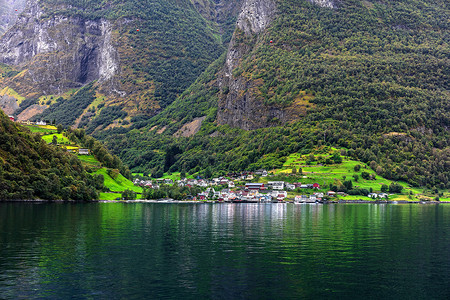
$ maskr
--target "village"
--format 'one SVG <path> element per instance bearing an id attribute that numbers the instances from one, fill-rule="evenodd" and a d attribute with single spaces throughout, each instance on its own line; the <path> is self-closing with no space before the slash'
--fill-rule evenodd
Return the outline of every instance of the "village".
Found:
<path id="1" fill-rule="evenodd" d="M 69 140 L 61 128 L 50 124 L 46 121 L 30 122 L 32 121 L 17 121 L 26 126 L 33 132 L 38 132 L 46 143 L 56 145 L 77 156 L 97 173 L 102 173 L 107 187 L 100 195 L 100 200 L 115 200 L 126 199 L 128 190 L 135 193 L 134 199 L 142 199 L 146 197 L 150 199 L 169 197 L 171 190 L 178 190 L 183 187 L 196 189 L 185 189 L 174 198 L 182 200 L 208 202 L 257 203 L 313 203 L 382 202 L 415 201 L 410 193 L 418 193 L 418 189 L 409 191 L 409 196 L 401 193 L 402 186 L 378 176 L 366 165 L 360 162 L 347 159 L 336 162 L 332 160 L 338 150 L 332 149 L 324 154 L 306 155 L 293 154 L 288 157 L 284 166 L 280 169 L 233 172 L 225 174 L 216 173 L 214 178 L 205 178 L 202 173 L 191 174 L 188 178 L 183 178 L 179 172 L 172 175 L 168 173 L 164 174 L 163 178 L 152 178 L 134 173 L 134 182 L 124 179 L 119 183 L 105 171 L 99 169 L 99 164 L 88 148 L 83 148 Z M 392 185 L 400 187 L 400 190 L 392 189 Z M 15 117 L 8 116 L 13 122 Z M 143 193 L 146 189 L 150 194 Z"/>
<path id="2" fill-rule="evenodd" d="M 186 178 L 175 181 L 171 179 L 165 178 L 150 180 L 135 179 L 133 183 L 138 186 L 153 189 L 158 189 L 163 185 L 176 185 L 182 187 L 192 187 L 196 186 L 205 190 L 195 195 L 189 195 L 186 200 L 240 203 L 282 203 L 286 202 L 301 203 L 313 203 L 336 202 L 337 197 L 343 197 L 348 196 L 345 192 L 324 191 L 318 183 L 313 183 L 303 184 L 300 182 L 290 183 L 283 181 L 251 182 L 244 181 L 254 181 L 258 177 L 260 178 L 273 176 L 265 170 L 253 172 L 246 172 L 238 174 L 227 174 L 227 177 L 219 177 L 210 179 L 195 178 L 197 179 L 188 179 Z M 372 199 L 388 200 L 388 193 L 369 193 L 367 196 Z"/>

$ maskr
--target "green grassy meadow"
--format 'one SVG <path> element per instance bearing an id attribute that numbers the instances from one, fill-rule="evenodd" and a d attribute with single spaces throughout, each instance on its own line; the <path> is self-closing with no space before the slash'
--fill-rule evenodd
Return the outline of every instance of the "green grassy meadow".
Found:
<path id="1" fill-rule="evenodd" d="M 80 160 L 85 163 L 91 166 L 101 167 L 101 163 L 92 155 L 77 155 Z"/>
<path id="2" fill-rule="evenodd" d="M 126 178 L 121 174 L 118 175 L 116 179 L 113 179 L 108 173 L 106 168 L 101 168 L 94 173 L 97 174 L 102 174 L 104 177 L 104 185 L 114 192 L 122 192 L 126 190 L 131 190 L 137 193 L 142 193 L 143 189 L 139 186 L 135 186 L 131 181 Z"/>
<path id="3" fill-rule="evenodd" d="M 52 129 L 53 128 L 48 128 L 47 126 L 43 127 L 44 126 L 25 125 L 25 127 L 29 129 L 31 132 L 36 133 L 50 134 L 58 132 L 56 128 Z"/>
<path id="4" fill-rule="evenodd" d="M 55 137 L 56 135 L 58 144 L 71 144 L 70 140 L 62 134 L 58 134 L 54 133 L 56 134 L 50 134 L 42 136 L 42 138 L 45 142 L 50 143 L 52 142 L 53 138 L 54 135 Z"/>
<path id="5" fill-rule="evenodd" d="M 290 175 L 294 166 L 298 171 L 301 167 L 303 176 L 300 180 L 302 184 L 318 183 L 326 189 L 331 184 L 335 184 L 340 181 L 352 180 L 354 188 L 364 188 L 369 189 L 371 188 L 375 191 L 380 191 L 382 185 L 385 184 L 389 185 L 393 182 L 378 175 L 365 164 L 361 162 L 347 159 L 343 159 L 342 163 L 338 164 L 321 165 L 316 161 L 311 163 L 311 165 L 307 165 L 306 162 L 307 157 L 296 154 L 291 154 L 288 158 L 282 169 L 274 170 L 275 175 Z M 376 180 L 366 180 L 362 178 L 361 173 L 366 172 L 375 176 Z M 316 159 L 326 158 L 329 155 L 316 155 Z M 356 172 L 353 168 L 357 165 L 361 166 L 360 171 Z M 353 175 L 358 175 L 358 182 L 353 177 Z"/>
<path id="6" fill-rule="evenodd" d="M 382 184 L 389 185 L 395 181 L 392 181 L 381 177 L 366 164 L 361 162 L 352 160 L 344 157 L 342 163 L 338 164 L 320 164 L 327 158 L 332 156 L 328 153 L 315 155 L 315 160 L 307 164 L 308 156 L 296 153 L 289 156 L 281 169 L 272 170 L 271 172 L 276 176 L 290 176 L 294 167 L 298 171 L 302 168 L 302 174 L 297 174 L 296 180 L 304 184 L 309 184 L 316 183 L 320 184 L 322 192 L 326 192 L 331 184 L 335 185 L 347 180 L 351 180 L 354 188 L 361 188 L 369 190 L 371 189 L 375 192 L 380 192 Z M 422 195 L 425 191 L 421 188 L 413 187 L 406 183 L 399 181 L 398 183 L 404 187 L 402 194 L 390 196 L 389 200 L 404 201 L 418 201 L 417 195 Z M 338 198 L 348 200 L 372 200 L 371 198 L 363 196 L 349 196 Z M 375 177 L 375 180 L 366 180 L 361 177 L 362 172 L 366 172 Z M 261 178 L 262 182 L 272 181 L 271 177 Z M 362 166 L 357 173 L 354 169 L 356 165 Z M 358 175 L 358 180 L 354 180 L 354 175 Z M 446 197 L 440 199 L 445 202 Z M 305 194 L 311 191 L 305 190 Z M 413 195 L 409 196 L 410 192 Z"/>
<path id="7" fill-rule="evenodd" d="M 115 200 L 119 198 L 120 200 L 121 196 L 121 193 L 100 193 L 99 200 L 106 200 L 110 201 Z"/>

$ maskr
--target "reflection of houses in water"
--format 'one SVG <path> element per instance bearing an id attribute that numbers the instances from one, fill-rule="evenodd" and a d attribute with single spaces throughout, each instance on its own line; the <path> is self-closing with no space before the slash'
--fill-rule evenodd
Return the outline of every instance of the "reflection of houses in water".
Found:
<path id="1" fill-rule="evenodd" d="M 380 227 L 385 221 L 382 219 L 386 217 L 386 210 L 387 208 L 391 210 L 394 206 L 395 205 L 377 204 L 369 204 L 368 206 L 367 204 L 368 215 L 370 215 L 370 218 L 368 218 L 371 227 L 376 228 Z"/>
<path id="2" fill-rule="evenodd" d="M 230 217 L 233 218 L 235 214 L 235 208 L 238 206 L 231 204 L 227 204 L 225 205 L 226 211 L 225 209 L 226 215 L 229 219 Z"/>
<path id="3" fill-rule="evenodd" d="M 314 225 L 318 225 L 318 223 L 322 218 L 323 212 L 323 208 L 327 206 L 321 205 L 310 205 L 312 214 L 313 214 L 314 220 Z"/>
<path id="4" fill-rule="evenodd" d="M 275 221 L 278 222 L 284 220 L 286 217 L 286 204 L 280 203 L 273 203 L 273 204 L 266 206 L 269 207 L 270 213 L 270 219 L 273 223 Z"/>

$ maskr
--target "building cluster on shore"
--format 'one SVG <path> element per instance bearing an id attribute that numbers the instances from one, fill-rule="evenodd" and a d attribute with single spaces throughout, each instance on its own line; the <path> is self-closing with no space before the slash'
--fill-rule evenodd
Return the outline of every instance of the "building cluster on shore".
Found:
<path id="1" fill-rule="evenodd" d="M 335 199 L 339 196 L 342 197 L 348 196 L 345 192 L 323 191 L 318 183 L 305 183 L 297 182 L 291 183 L 283 181 L 269 181 L 265 183 L 257 182 L 250 182 L 244 183 L 244 181 L 253 181 L 256 176 L 264 177 L 268 176 L 267 171 L 263 170 L 255 172 L 229 173 L 224 177 L 220 177 L 209 179 L 196 178 L 176 180 L 166 178 L 162 179 L 151 180 L 135 179 L 133 184 L 152 189 L 158 189 L 163 185 L 176 185 L 180 187 L 200 187 L 204 191 L 195 195 L 189 196 L 189 200 L 213 200 L 221 202 L 281 202 L 308 203 L 318 203 Z M 385 200 L 389 197 L 387 193 L 370 193 L 367 197 L 377 200 Z M 288 192 L 290 192 L 290 196 L 288 199 Z"/>
<path id="2" fill-rule="evenodd" d="M 263 190 L 265 191 L 257 190 L 249 190 L 247 189 L 234 191 L 227 189 L 223 189 L 220 191 L 215 191 L 214 188 L 208 188 L 205 192 L 198 195 L 198 200 L 205 200 L 209 199 L 208 195 L 221 202 L 247 203 L 270 202 L 274 203 L 279 202 L 283 202 L 292 201 L 292 199 L 289 200 L 287 191 L 283 190 Z M 299 203 L 311 203 L 320 202 L 323 200 L 324 194 L 322 193 L 314 193 L 310 195 L 295 196 L 294 202 Z"/>
<path id="3" fill-rule="evenodd" d="M 303 184 L 299 182 L 295 183 L 289 183 L 282 181 L 270 181 L 266 183 L 255 183 L 251 182 L 237 187 L 235 181 L 239 182 L 243 180 L 253 180 L 255 175 L 248 173 L 246 174 L 228 174 L 232 176 L 230 179 L 223 177 L 214 178 L 210 180 L 198 178 L 196 179 L 189 179 L 185 178 L 177 181 L 170 179 L 163 179 L 149 180 L 135 179 L 133 184 L 154 189 L 158 189 L 162 184 L 171 185 L 176 185 L 182 187 L 200 187 L 206 190 L 192 197 L 192 199 L 201 200 L 216 200 L 222 202 L 282 202 L 288 200 L 288 191 L 303 189 L 316 190 L 320 189 L 319 183 L 307 184 Z M 315 192 L 310 195 L 295 196 L 291 201 L 300 202 L 320 202 L 324 197 L 324 193 L 320 192 Z M 268 175 L 265 171 L 261 173 L 266 176 Z"/>

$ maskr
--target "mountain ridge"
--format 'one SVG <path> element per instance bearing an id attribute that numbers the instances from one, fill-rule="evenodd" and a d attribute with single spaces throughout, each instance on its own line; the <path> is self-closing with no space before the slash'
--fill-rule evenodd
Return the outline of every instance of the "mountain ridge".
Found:
<path id="1" fill-rule="evenodd" d="M 283 164 L 283 159 L 290 153 L 312 154 L 327 145 L 340 148 L 351 157 L 369 164 L 379 174 L 392 180 L 405 180 L 415 185 L 445 188 L 449 183 L 449 119 L 450 105 L 445 69 L 449 64 L 448 58 L 449 48 L 442 36 L 447 24 L 439 17 L 447 11 L 444 1 L 430 3 L 426 1 L 415 2 L 399 1 L 388 3 L 381 1 L 336 1 L 333 8 L 308 1 L 283 0 L 277 2 L 277 14 L 270 26 L 256 34 L 237 28 L 231 41 L 227 55 L 209 69 L 173 103 L 147 123 L 138 124 L 129 131 L 118 128 L 95 134 L 103 140 L 135 170 L 159 174 L 163 171 L 182 171 L 193 173 L 210 167 L 219 174 L 246 169 L 272 168 Z M 184 125 L 206 116 L 195 136 L 176 137 Z M 293 118 L 288 118 L 280 114 L 291 111 Z M 279 115 L 267 113 L 270 109 L 277 111 Z M 428 9 L 422 11 L 422 6 L 428 3 Z M 230 59 L 236 53 L 240 53 L 235 60 Z M 227 71 L 230 79 L 222 79 Z M 226 68 L 228 56 L 231 68 Z M 173 154 L 172 160 L 164 155 Z M 423 13 L 416 17 L 418 11 Z"/>
<path id="2" fill-rule="evenodd" d="M 7 76 L 0 80 L 1 85 L 28 99 L 39 98 L 41 105 L 44 97 L 53 96 L 57 98 L 73 88 L 77 89 L 95 80 L 99 96 L 106 105 L 119 106 L 128 116 L 127 122 L 139 115 L 152 116 L 169 104 L 215 59 L 224 51 L 220 30 L 226 39 L 233 14 L 240 1 L 215 1 L 212 9 L 216 16 L 207 21 L 188 0 L 176 1 L 112 1 L 108 2 L 53 0 L 37 1 L 31 0 L 13 27 L 0 38 L 0 61 L 16 68 L 14 76 Z"/>
<path id="3" fill-rule="evenodd" d="M 130 72 L 129 87 L 138 86 L 151 95 L 135 99 L 131 107 L 119 99 L 115 101 L 82 100 L 87 106 L 79 107 L 83 112 L 78 120 L 80 125 L 102 140 L 135 171 L 159 174 L 163 171 L 182 171 L 194 173 L 210 167 L 218 172 L 277 167 L 291 153 L 309 154 L 326 147 L 338 147 L 350 157 L 368 163 L 379 175 L 394 180 L 405 180 L 415 185 L 448 187 L 450 176 L 449 142 L 450 112 L 448 69 L 449 64 L 448 25 L 444 16 L 450 12 L 444 1 L 377 1 L 339 0 L 335 1 L 300 0 L 245 0 L 226 54 L 217 59 L 198 77 L 174 90 L 174 81 L 168 80 L 165 88 L 154 81 L 139 82 Z M 76 93 L 65 99 L 46 99 L 51 105 L 48 111 L 67 111 L 75 101 Z M 201 15 L 209 15 L 210 11 L 205 1 L 183 2 L 185 8 L 197 5 L 205 8 Z M 139 72 L 148 72 L 146 61 L 133 56 L 135 67 L 140 66 Z M 173 100 L 161 105 L 159 92 L 172 92 Z M 4 82 L 23 74 L 4 69 Z M 101 87 L 95 84 L 87 94 L 103 97 Z M 157 76 L 170 78 L 171 71 L 159 60 L 162 71 Z M 135 29 L 118 35 L 125 40 L 139 34 Z M 196 122 L 196 129 L 187 133 L 185 125 Z M 148 54 L 141 44 L 137 49 L 144 56 Z M 153 59 L 167 54 L 151 52 Z M 211 21 L 204 18 L 200 23 L 208 27 Z M 221 44 L 220 38 L 212 38 L 214 45 Z M 150 106 L 148 114 L 138 114 L 148 109 L 146 103 Z M 158 100 L 146 102 L 145 97 Z M 129 54 L 129 47 L 121 50 Z M 216 29 L 209 30 L 213 37 Z"/>

